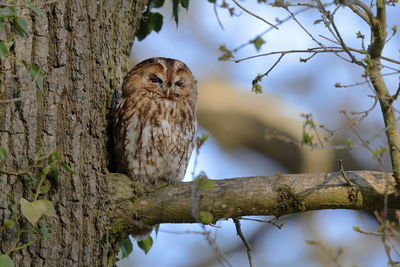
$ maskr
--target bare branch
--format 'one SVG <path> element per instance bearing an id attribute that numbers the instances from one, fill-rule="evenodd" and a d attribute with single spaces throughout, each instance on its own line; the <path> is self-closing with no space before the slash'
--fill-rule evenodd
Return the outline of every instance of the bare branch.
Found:
<path id="1" fill-rule="evenodd" d="M 246 248 L 247 252 L 248 259 L 250 267 L 253 267 L 252 250 L 249 244 L 244 236 L 244 235 L 241 229 L 241 225 L 239 219 L 235 218 L 233 218 L 233 221 L 235 225 L 237 234 L 240 238 L 244 244 Z"/>
<path id="2" fill-rule="evenodd" d="M 232 0 L 235 4 L 245 12 L 258 19 L 264 22 L 274 28 L 278 30 L 279 28 L 273 24 L 269 22 L 263 18 L 251 12 L 239 4 L 236 0 Z"/>
<path id="3" fill-rule="evenodd" d="M 344 182 L 341 172 L 327 173 L 297 174 L 279 174 L 271 176 L 255 177 L 241 177 L 236 179 L 214 180 L 214 190 L 201 191 L 200 210 L 210 211 L 215 221 L 225 218 L 236 218 L 241 216 L 270 215 L 278 216 L 310 210 L 331 209 L 380 209 L 383 205 L 386 185 L 388 181 L 387 193 L 395 193 L 394 181 L 391 173 L 362 171 L 346 171 L 347 177 L 357 189 L 356 198 L 350 201 L 347 183 Z M 142 184 L 136 182 L 122 174 L 109 174 L 107 178 L 109 185 L 109 196 L 110 200 L 109 215 L 115 235 L 125 236 L 136 231 L 139 225 L 154 225 L 160 223 L 193 223 L 191 191 L 192 183 L 182 182 L 166 186 L 162 185 L 157 189 L 152 189 L 147 193 Z M 389 208 L 400 208 L 400 201 L 394 197 L 389 196 Z"/>

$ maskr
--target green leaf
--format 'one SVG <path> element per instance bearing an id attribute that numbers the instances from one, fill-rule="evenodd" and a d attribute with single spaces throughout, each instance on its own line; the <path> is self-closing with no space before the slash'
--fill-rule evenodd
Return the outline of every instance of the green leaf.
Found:
<path id="1" fill-rule="evenodd" d="M 52 152 L 50 155 L 49 153 L 48 160 L 51 162 L 56 160 L 60 160 L 62 157 L 60 153 L 56 151 Z"/>
<path id="2" fill-rule="evenodd" d="M 181 4 L 183 8 L 184 7 L 186 9 L 188 9 L 189 5 L 189 0 L 181 0 Z"/>
<path id="3" fill-rule="evenodd" d="M 378 8 L 384 8 L 384 0 L 377 0 L 376 4 Z"/>
<path id="4" fill-rule="evenodd" d="M 128 237 L 120 241 L 120 247 L 122 254 L 122 259 L 127 257 L 132 253 L 133 249 L 133 245 L 131 240 L 129 236 Z"/>
<path id="5" fill-rule="evenodd" d="M 312 139 L 313 141 L 314 136 L 310 135 L 307 133 L 303 133 L 303 137 L 301 143 L 304 144 L 312 144 Z"/>
<path id="6" fill-rule="evenodd" d="M 57 217 L 57 214 L 54 208 L 53 202 L 52 202 L 48 200 L 37 200 L 32 202 L 32 204 L 33 204 L 40 207 L 42 211 L 42 214 L 49 217 Z"/>
<path id="7" fill-rule="evenodd" d="M 60 166 L 64 168 L 65 170 L 71 174 L 76 174 L 74 170 L 68 165 L 64 162 L 62 162 L 64 161 L 60 162 Z"/>
<path id="8" fill-rule="evenodd" d="M 16 8 L 14 7 L 8 7 L 0 9 L 0 18 L 12 18 L 16 17 Z"/>
<path id="9" fill-rule="evenodd" d="M 214 221 L 213 214 L 211 212 L 207 211 L 200 211 L 199 214 L 199 219 L 201 223 L 206 224 L 210 224 Z"/>
<path id="10" fill-rule="evenodd" d="M 357 232 L 361 232 L 361 228 L 359 227 L 353 227 L 353 230 Z"/>
<path id="11" fill-rule="evenodd" d="M 197 149 L 200 149 L 204 143 L 208 140 L 209 134 L 207 133 L 203 133 L 203 135 L 202 136 L 198 136 L 196 139 L 196 145 Z"/>
<path id="12" fill-rule="evenodd" d="M 47 239 L 48 239 L 52 237 L 51 233 L 49 233 L 48 228 L 46 226 L 42 225 L 39 228 L 40 232 L 46 240 Z"/>
<path id="13" fill-rule="evenodd" d="M 202 191 L 214 191 L 214 185 L 215 185 L 214 181 L 210 180 L 204 173 L 202 173 L 196 178 L 195 183 L 197 190 Z"/>
<path id="14" fill-rule="evenodd" d="M 43 213 L 42 211 L 42 207 L 34 204 L 28 201 L 23 198 L 20 199 L 21 212 L 24 217 L 33 225 L 37 224 L 36 223 L 41 217 Z"/>
<path id="15" fill-rule="evenodd" d="M 7 156 L 7 153 L 5 149 L 1 147 L 0 148 L 0 162 L 5 160 Z"/>
<path id="16" fill-rule="evenodd" d="M 49 191 L 49 187 L 46 185 L 44 185 L 40 187 L 40 193 L 43 194 L 47 193 Z"/>
<path id="17" fill-rule="evenodd" d="M 254 83 L 253 82 L 251 91 L 257 94 L 261 94 L 263 91 L 263 90 L 262 86 L 258 83 Z"/>
<path id="18" fill-rule="evenodd" d="M 212 3 L 216 3 L 216 0 L 208 0 L 208 2 Z"/>
<path id="19" fill-rule="evenodd" d="M 7 45 L 2 41 L 0 41 L 0 60 L 3 60 L 7 58 L 9 52 L 8 49 Z"/>
<path id="20" fill-rule="evenodd" d="M 153 240 L 151 236 L 147 236 L 149 237 L 145 240 L 138 241 L 137 243 L 140 249 L 142 249 L 145 253 L 146 255 L 149 252 L 153 244 Z"/>
<path id="21" fill-rule="evenodd" d="M 0 266 L 3 267 L 14 267 L 14 263 L 13 261 L 8 255 L 4 254 L 0 254 Z"/>
<path id="22" fill-rule="evenodd" d="M 39 66 L 35 64 L 29 64 L 24 61 L 23 62 L 23 63 L 28 72 L 28 73 L 31 77 L 34 82 L 35 80 L 36 87 L 41 90 L 43 90 L 44 78 L 44 74 L 41 70 Z"/>
<path id="23" fill-rule="evenodd" d="M 27 38 L 27 27 L 28 25 L 25 19 L 20 17 L 16 17 L 15 20 L 15 28 L 18 34 L 22 37 Z"/>
<path id="24" fill-rule="evenodd" d="M 156 238 L 158 236 L 159 228 L 160 228 L 160 224 L 156 224 L 158 225 L 155 225 L 154 230 L 155 230 Z"/>
<path id="25" fill-rule="evenodd" d="M 260 37 L 258 37 L 253 40 L 249 42 L 252 43 L 253 43 L 257 51 L 258 52 L 261 48 L 264 43 L 265 45 L 265 41 Z"/>
<path id="26" fill-rule="evenodd" d="M 21 212 L 24 217 L 33 225 L 35 225 L 38 220 L 44 215 L 48 216 L 49 217 L 56 217 L 57 215 L 56 213 L 52 202 L 48 200 L 38 200 L 31 202 L 30 202 L 23 198 L 20 199 Z"/>
<path id="27" fill-rule="evenodd" d="M 352 147 L 353 143 L 353 140 L 351 138 L 347 138 L 349 139 L 346 139 L 346 144 L 348 147 Z"/>
<path id="28" fill-rule="evenodd" d="M 181 0 L 173 0 L 172 13 L 173 11 L 172 15 L 176 23 L 176 25 L 178 25 L 179 17 L 178 19 L 179 9 L 179 4 Z"/>
<path id="29" fill-rule="evenodd" d="M 29 1 L 29 5 L 27 7 L 36 14 L 39 15 L 41 15 L 43 12 L 36 6 L 32 4 L 34 3 L 30 2 Z"/>
<path id="30" fill-rule="evenodd" d="M 16 223 L 14 220 L 9 219 L 5 219 L 3 225 L 6 229 L 9 229 L 14 228 L 14 227 Z"/>
<path id="31" fill-rule="evenodd" d="M 143 15 L 145 16 L 141 21 L 139 29 L 136 33 L 136 37 L 137 37 L 139 41 L 141 41 L 149 35 L 153 30 L 157 32 L 161 30 L 163 23 L 163 17 L 160 13 L 156 13 L 148 12 L 147 13 Z"/>
<path id="32" fill-rule="evenodd" d="M 393 25 L 392 28 L 391 27 L 393 33 L 391 34 L 395 35 L 397 33 L 398 27 L 397 25 Z"/>
<path id="33" fill-rule="evenodd" d="M 148 5 L 151 7 L 149 8 L 159 8 L 163 6 L 165 0 L 151 0 Z"/>
<path id="34" fill-rule="evenodd" d="M 321 19 L 317 19 L 319 20 L 315 20 L 313 23 L 314 25 L 317 24 L 321 23 L 323 20 Z"/>

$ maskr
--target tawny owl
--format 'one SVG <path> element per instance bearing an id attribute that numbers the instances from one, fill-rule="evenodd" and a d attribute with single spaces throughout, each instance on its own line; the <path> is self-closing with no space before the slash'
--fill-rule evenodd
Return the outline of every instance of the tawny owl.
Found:
<path id="1" fill-rule="evenodd" d="M 145 60 L 135 66 L 125 77 L 122 87 L 122 97 L 116 109 L 115 118 L 115 154 L 118 171 L 126 173 L 134 179 L 147 183 L 156 183 L 160 181 L 174 182 L 183 179 L 191 153 L 193 149 L 197 125 L 196 112 L 198 95 L 196 81 L 188 67 L 180 61 L 175 59 L 157 57 Z"/>

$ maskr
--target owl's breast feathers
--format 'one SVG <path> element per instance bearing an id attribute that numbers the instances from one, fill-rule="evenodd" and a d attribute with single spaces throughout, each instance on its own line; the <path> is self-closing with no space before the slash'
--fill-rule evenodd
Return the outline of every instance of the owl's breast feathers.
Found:
<path id="1" fill-rule="evenodd" d="M 141 181 L 154 182 L 159 179 L 168 180 L 182 180 L 193 148 L 196 129 L 196 120 L 195 111 L 190 103 L 185 101 L 171 101 L 167 99 L 155 98 L 147 96 L 138 97 L 133 94 L 123 99 L 117 109 L 117 114 L 116 127 L 117 133 L 116 138 L 121 147 L 116 151 L 120 151 L 121 171 L 125 172 L 132 177 Z"/>

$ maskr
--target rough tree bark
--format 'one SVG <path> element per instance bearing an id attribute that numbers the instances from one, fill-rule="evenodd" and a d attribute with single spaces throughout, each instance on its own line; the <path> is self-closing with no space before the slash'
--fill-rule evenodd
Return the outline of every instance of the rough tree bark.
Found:
<path id="1" fill-rule="evenodd" d="M 126 69 L 133 38 L 145 1 L 135 0 L 63 0 L 51 5 L 43 6 L 43 15 L 36 15 L 27 9 L 22 9 L 25 14 L 20 14 L 28 21 L 29 33 L 27 39 L 18 38 L 11 50 L 11 56 L 2 65 L 0 76 L 0 100 L 22 97 L 23 101 L 4 104 L 0 104 L 0 146 L 8 150 L 8 157 L 3 168 L 15 170 L 23 166 L 41 149 L 47 152 L 58 151 L 64 156 L 66 161 L 75 171 L 76 175 L 65 173 L 60 177 L 60 189 L 47 196 L 54 203 L 58 217 L 46 220 L 53 238 L 32 245 L 27 248 L 12 254 L 16 266 L 103 266 L 114 263 L 116 248 L 116 241 L 112 242 L 108 232 L 109 222 L 104 206 L 107 199 L 107 186 L 105 173 L 108 163 L 107 140 L 107 117 L 114 88 L 119 87 Z M 0 223 L 11 216 L 10 209 L 22 197 L 26 197 L 26 189 L 20 177 L 0 175 Z M 45 73 L 45 84 L 43 92 L 38 91 L 20 60 L 39 65 Z M 1 230 L 0 243 L 0 254 L 5 252 L 12 244 L 14 235 Z M 23 241 L 30 240 L 27 235 Z M 12 193 L 12 197 L 6 197 Z"/>

